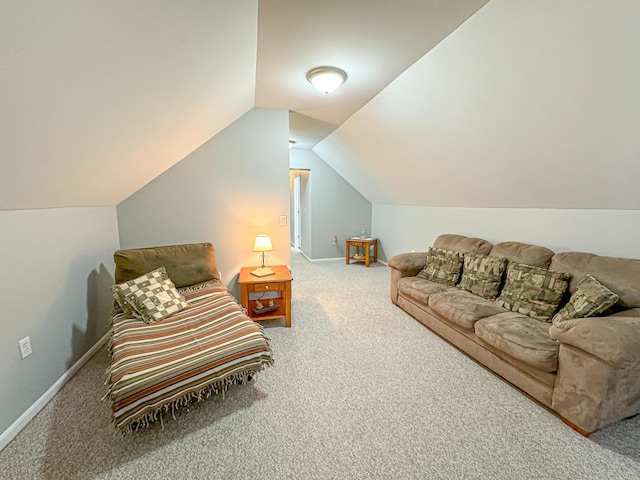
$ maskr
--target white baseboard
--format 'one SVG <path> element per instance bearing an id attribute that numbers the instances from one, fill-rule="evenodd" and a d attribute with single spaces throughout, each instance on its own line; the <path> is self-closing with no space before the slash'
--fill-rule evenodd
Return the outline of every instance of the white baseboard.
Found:
<path id="1" fill-rule="evenodd" d="M 339 257 L 328 258 L 324 258 L 309 260 L 312 262 L 332 261 L 337 260 L 345 260 L 345 257 L 341 256 Z"/>
<path id="2" fill-rule="evenodd" d="M 339 260 L 343 260 L 346 258 L 342 256 L 340 257 L 326 258 L 316 259 L 312 259 L 305 254 L 302 250 L 298 250 L 299 253 L 303 255 L 309 262 L 317 262 L 328 261 Z M 378 258 L 377 263 L 381 263 L 383 265 L 388 267 L 388 263 L 387 262 L 380 259 L 379 260 Z"/>
<path id="3" fill-rule="evenodd" d="M 4 449 L 9 443 L 46 405 L 60 390 L 87 362 L 108 340 L 110 335 L 110 330 L 68 370 L 33 404 L 6 430 L 0 436 L 0 451 Z"/>
<path id="4" fill-rule="evenodd" d="M 304 258 L 310 262 L 332 261 L 335 260 L 344 260 L 345 257 L 341 256 L 342 257 L 326 258 L 316 259 L 312 259 L 305 254 L 302 250 L 299 250 L 299 252 Z"/>

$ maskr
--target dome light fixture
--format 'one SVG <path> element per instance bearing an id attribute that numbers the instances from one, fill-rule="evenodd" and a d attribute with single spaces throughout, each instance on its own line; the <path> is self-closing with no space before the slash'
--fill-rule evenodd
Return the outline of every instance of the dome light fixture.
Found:
<path id="1" fill-rule="evenodd" d="M 307 80 L 320 92 L 326 94 L 334 92 L 347 78 L 347 73 L 338 68 L 329 66 L 324 66 L 315 68 L 309 71 L 306 76 Z"/>

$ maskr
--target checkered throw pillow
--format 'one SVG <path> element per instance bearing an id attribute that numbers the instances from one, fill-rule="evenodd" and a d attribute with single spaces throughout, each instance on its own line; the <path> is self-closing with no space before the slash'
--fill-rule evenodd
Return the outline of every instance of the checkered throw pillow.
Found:
<path id="1" fill-rule="evenodd" d="M 126 302 L 126 297 L 139 289 L 156 283 L 160 280 L 167 279 L 169 278 L 164 267 L 161 267 L 137 278 L 111 287 L 111 292 L 119 306 L 121 307 L 125 315 L 130 318 L 137 318 L 142 319 L 132 305 Z"/>
<path id="2" fill-rule="evenodd" d="M 126 302 L 133 306 L 138 314 L 140 319 L 147 323 L 164 319 L 182 310 L 187 307 L 187 303 L 185 299 L 177 290 L 171 280 L 167 278 L 159 280 L 136 290 L 126 296 Z"/>

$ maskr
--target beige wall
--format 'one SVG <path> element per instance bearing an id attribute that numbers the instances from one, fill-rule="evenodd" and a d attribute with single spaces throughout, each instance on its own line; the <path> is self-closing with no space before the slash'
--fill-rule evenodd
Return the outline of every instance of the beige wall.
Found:
<path id="1" fill-rule="evenodd" d="M 0 211 L 0 298 L 1 312 L 0 362 L 0 449 L 23 425 L 7 430 L 46 392 L 110 329 L 109 316 L 113 302 L 109 289 L 113 282 L 113 253 L 118 247 L 118 234 L 115 207 L 100 207 L 15 211 Z M 24 359 L 20 357 L 18 340 L 30 336 L 33 354 Z M 105 392 L 95 392 L 99 397 Z"/>
<path id="2" fill-rule="evenodd" d="M 476 208 L 374 205 L 373 210 L 373 233 L 381 238 L 383 260 L 387 259 L 398 253 L 427 250 L 437 236 L 443 233 L 454 233 L 483 238 L 494 243 L 505 241 L 517 241 L 545 246 L 556 252 L 567 251 L 582 251 L 608 256 L 640 258 L 640 210 L 533 209 Z"/>
<path id="3" fill-rule="evenodd" d="M 127 248 L 209 241 L 214 244 L 218 266 L 222 273 L 224 283 L 235 291 L 235 278 L 242 266 L 258 265 L 258 254 L 251 250 L 256 234 L 265 233 L 271 236 L 274 249 L 270 254 L 270 264 L 290 264 L 290 244 L 289 225 L 279 225 L 279 215 L 289 215 L 288 111 L 284 110 L 254 108 L 192 153 L 123 202 L 117 208 L 121 247 Z"/>

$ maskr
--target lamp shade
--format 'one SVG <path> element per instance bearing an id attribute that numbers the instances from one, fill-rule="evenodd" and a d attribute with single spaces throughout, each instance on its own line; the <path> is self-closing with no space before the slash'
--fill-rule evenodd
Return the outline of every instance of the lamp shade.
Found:
<path id="1" fill-rule="evenodd" d="M 255 239 L 254 245 L 253 247 L 253 251 L 260 252 L 270 251 L 274 249 L 271 242 L 270 236 L 265 234 L 258 234 Z"/>
<path id="2" fill-rule="evenodd" d="M 326 94 L 334 92 L 347 78 L 347 74 L 341 69 L 334 67 L 324 66 L 326 67 L 318 67 L 311 70 L 307 73 L 307 80 L 319 91 Z"/>

